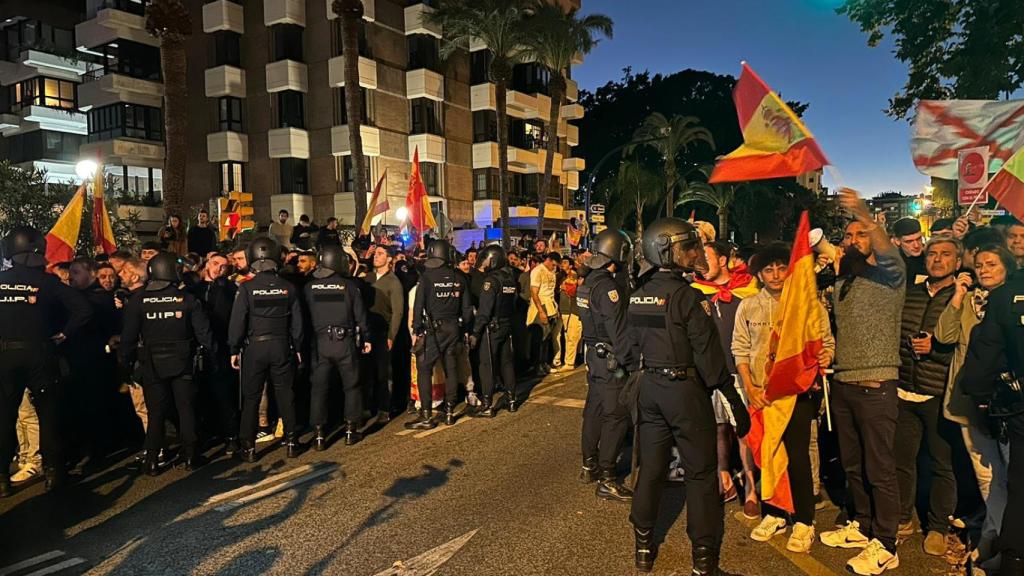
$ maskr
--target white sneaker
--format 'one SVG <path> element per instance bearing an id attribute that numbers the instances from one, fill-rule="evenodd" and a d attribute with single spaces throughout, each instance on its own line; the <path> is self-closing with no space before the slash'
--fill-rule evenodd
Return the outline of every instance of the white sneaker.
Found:
<path id="1" fill-rule="evenodd" d="M 17 472 L 10 477 L 10 482 L 13 484 L 17 484 L 29 481 L 38 476 L 40 470 L 36 465 L 29 463 L 19 468 Z"/>
<path id="2" fill-rule="evenodd" d="M 859 522 L 855 521 L 850 521 L 844 526 L 836 530 L 824 532 L 820 534 L 820 541 L 827 546 L 837 548 L 864 548 L 868 546 L 869 540 L 860 530 Z"/>
<path id="3" fill-rule="evenodd" d="M 785 519 L 780 518 L 770 515 L 766 515 L 762 520 L 758 526 L 754 528 L 750 534 L 750 538 L 756 541 L 763 542 L 767 542 L 773 537 L 786 531 L 787 523 Z"/>
<path id="4" fill-rule="evenodd" d="M 262 443 L 269 442 L 275 440 L 275 436 L 261 429 L 257 434 L 255 439 L 255 443 L 260 444 L 258 443 Z"/>
<path id="5" fill-rule="evenodd" d="M 786 547 L 789 551 L 797 553 L 805 553 L 809 552 L 815 538 L 815 531 L 814 527 L 800 522 L 795 523 Z"/>
<path id="6" fill-rule="evenodd" d="M 897 555 L 889 552 L 878 539 L 872 539 L 861 553 L 848 561 L 847 568 L 857 574 L 864 576 L 874 576 L 879 575 L 887 570 L 899 567 L 899 560 Z"/>

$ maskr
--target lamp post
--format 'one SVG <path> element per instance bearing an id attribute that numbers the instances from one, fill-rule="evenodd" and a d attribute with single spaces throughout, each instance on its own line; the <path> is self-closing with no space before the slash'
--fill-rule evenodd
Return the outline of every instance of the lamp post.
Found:
<path id="1" fill-rule="evenodd" d="M 98 168 L 97 164 L 94 160 L 88 159 L 83 159 L 76 164 L 75 169 L 76 175 L 81 179 L 83 184 L 94 177 Z"/>
<path id="2" fill-rule="evenodd" d="M 605 162 L 613 156 L 629 146 L 644 144 L 665 138 L 664 136 L 655 136 L 637 140 L 633 140 L 615 147 L 605 154 L 598 162 L 591 172 L 587 184 L 585 195 L 585 220 L 589 220 L 590 212 L 592 191 L 596 181 L 597 176 Z M 584 238 L 585 245 L 589 248 L 590 235 Z"/>

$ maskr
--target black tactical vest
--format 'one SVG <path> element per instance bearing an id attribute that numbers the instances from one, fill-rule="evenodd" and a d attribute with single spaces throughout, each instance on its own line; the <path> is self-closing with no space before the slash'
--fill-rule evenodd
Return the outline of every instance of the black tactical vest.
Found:
<path id="1" fill-rule="evenodd" d="M 493 318 L 501 320 L 509 320 L 515 315 L 515 308 L 518 296 L 519 284 L 511 269 L 507 268 L 503 268 L 488 275 L 485 281 L 492 282 L 497 293 Z"/>
<path id="2" fill-rule="evenodd" d="M 619 288 L 610 273 L 605 270 L 594 270 L 589 273 L 582 284 L 577 287 L 576 300 L 579 318 L 582 324 L 582 334 L 584 341 L 591 345 L 600 342 L 611 344 L 611 337 L 607 332 L 605 324 L 606 318 L 593 309 L 592 304 L 593 295 L 606 294 L 610 291 Z"/>
<path id="3" fill-rule="evenodd" d="M 693 355 L 685 326 L 680 322 L 673 322 L 669 317 L 668 312 L 674 304 L 674 300 L 683 297 L 684 290 L 693 290 L 685 281 L 676 276 L 662 273 L 658 273 L 636 292 L 631 295 L 628 311 L 629 324 L 639 336 L 640 350 L 645 368 L 690 368 L 694 366 Z"/>
<path id="4" fill-rule="evenodd" d="M 308 304 L 316 337 L 317 353 L 321 358 L 338 358 L 348 355 L 355 345 L 355 332 L 351 299 L 361 297 L 354 283 L 335 274 L 327 278 L 314 280 L 307 288 L 310 300 Z"/>
<path id="5" fill-rule="evenodd" d="M 421 278 L 419 290 L 426 290 L 425 296 L 424 307 L 431 321 L 460 319 L 462 310 L 461 299 L 465 285 L 461 282 L 454 269 L 447 267 L 432 269 L 427 269 Z"/>
<path id="6" fill-rule="evenodd" d="M 192 336 L 190 324 L 190 316 L 186 300 L 187 295 L 176 288 L 166 288 L 162 290 L 144 292 L 141 304 L 142 321 L 141 326 L 142 348 L 141 359 L 147 364 L 157 378 L 169 378 L 190 372 L 192 368 Z"/>

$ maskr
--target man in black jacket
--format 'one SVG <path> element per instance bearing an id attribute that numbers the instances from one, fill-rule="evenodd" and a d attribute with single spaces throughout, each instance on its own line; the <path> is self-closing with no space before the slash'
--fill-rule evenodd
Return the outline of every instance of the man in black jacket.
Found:
<path id="1" fill-rule="evenodd" d="M 895 451 L 901 510 L 899 536 L 906 537 L 913 533 L 911 522 L 915 505 L 916 471 L 917 456 L 923 440 L 928 448 L 932 478 L 924 548 L 926 553 L 939 556 L 945 555 L 949 516 L 953 513 L 956 501 L 956 486 L 952 463 L 952 450 L 948 439 L 957 432 L 956 427 L 943 417 L 943 398 L 954 346 L 939 344 L 933 336 L 940 315 L 954 293 L 954 274 L 961 267 L 962 245 L 954 238 L 941 238 L 930 241 L 925 250 L 925 263 L 928 279 L 907 289 L 902 317 L 899 381 L 899 407 Z"/>
<path id="2" fill-rule="evenodd" d="M 201 209 L 197 215 L 197 223 L 189 228 L 187 235 L 187 247 L 189 252 L 193 252 L 204 258 L 215 249 L 217 242 L 217 234 L 214 229 L 210 226 L 209 213 L 206 209 Z"/>

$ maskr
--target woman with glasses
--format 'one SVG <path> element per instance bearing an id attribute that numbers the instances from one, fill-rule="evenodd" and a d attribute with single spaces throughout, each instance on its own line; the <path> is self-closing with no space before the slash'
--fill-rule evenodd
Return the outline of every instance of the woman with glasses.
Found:
<path id="1" fill-rule="evenodd" d="M 963 436 L 987 510 L 978 547 L 979 565 L 992 558 L 1007 499 L 1007 466 L 1010 448 L 993 437 L 987 416 L 981 413 L 972 399 L 960 389 L 960 372 L 966 356 L 972 330 L 979 324 L 984 316 L 988 294 L 1003 284 L 1016 267 L 1014 256 L 1004 247 L 997 244 L 980 247 L 975 257 L 976 282 L 968 272 L 959 274 L 955 282 L 955 292 L 939 319 L 936 328 L 935 339 L 945 344 L 958 344 L 950 367 L 944 403 L 944 414 L 947 419 L 960 424 Z"/>

